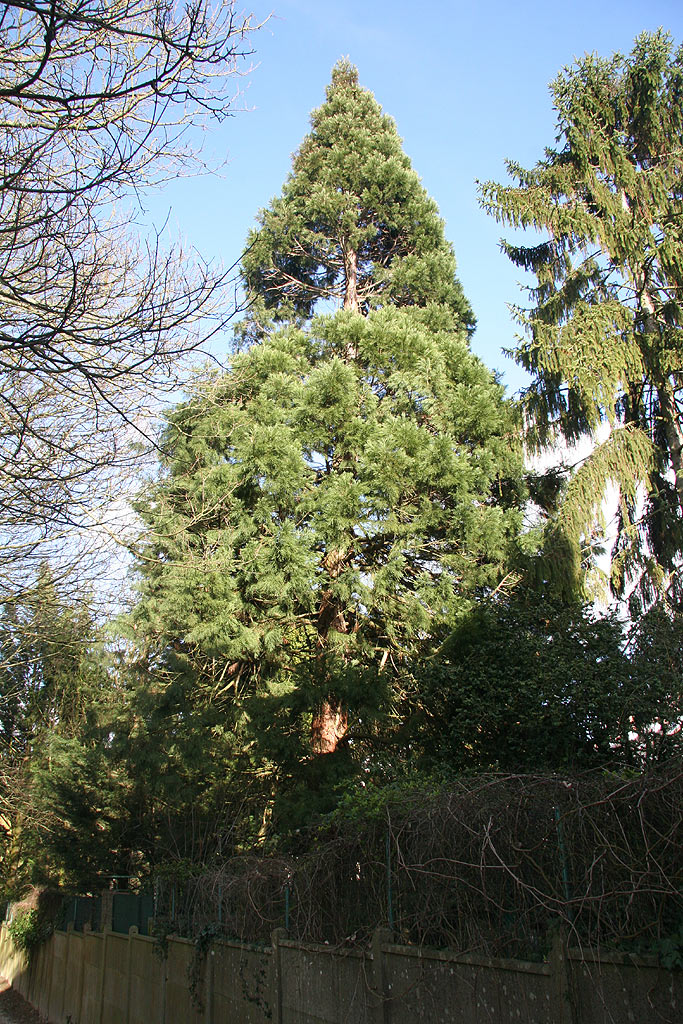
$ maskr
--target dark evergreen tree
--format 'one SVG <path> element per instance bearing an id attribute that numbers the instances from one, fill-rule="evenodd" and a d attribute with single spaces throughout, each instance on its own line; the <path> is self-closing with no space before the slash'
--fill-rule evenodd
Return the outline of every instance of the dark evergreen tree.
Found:
<path id="1" fill-rule="evenodd" d="M 683 750 L 683 690 L 681 686 L 683 675 L 683 611 L 681 607 L 671 610 L 658 605 L 649 610 L 632 629 L 627 649 L 631 667 L 632 690 L 637 699 L 633 701 L 627 730 L 620 741 L 629 749 L 633 763 L 651 764 L 670 760 L 674 765 L 679 764 Z"/>
<path id="2" fill-rule="evenodd" d="M 0 868 L 4 884 L 14 887 L 31 882 L 65 882 L 89 884 L 98 871 L 116 871 L 117 787 L 112 785 L 106 747 L 116 689 L 105 667 L 106 660 L 96 627 L 81 600 L 74 609 L 61 593 L 50 569 L 43 565 L 34 588 L 3 607 L 0 625 Z"/>
<path id="3" fill-rule="evenodd" d="M 676 603 L 681 593 L 680 559 L 683 548 L 683 370 L 681 338 L 683 319 L 683 49 L 675 50 L 671 38 L 661 31 L 639 36 L 630 55 L 602 59 L 591 54 L 559 75 L 551 87 L 557 118 L 557 144 L 529 171 L 510 161 L 507 168 L 515 183 L 509 187 L 489 182 L 481 186 L 482 205 L 504 224 L 541 231 L 548 239 L 527 247 L 504 243 L 508 255 L 517 265 L 538 275 L 538 286 L 531 290 L 532 308 L 517 313 L 529 337 L 515 350 L 518 361 L 532 374 L 533 382 L 524 397 L 530 445 L 538 447 L 588 437 L 594 442 L 593 452 L 571 479 L 561 510 L 560 525 L 574 545 L 591 537 L 608 480 L 620 489 L 619 528 L 612 564 L 612 582 L 617 594 L 639 579 L 637 593 L 647 604 L 668 591 Z M 611 427 L 607 440 L 597 438 L 605 422 Z"/>
<path id="4" fill-rule="evenodd" d="M 303 142 L 281 196 L 262 212 L 243 261 L 255 313 L 244 329 L 252 344 L 169 418 L 161 476 L 139 503 L 150 532 L 139 566 L 141 596 L 133 621 L 150 650 L 193 668 L 197 695 L 224 706 L 226 727 L 243 737 L 244 770 L 311 762 L 310 751 L 346 757 L 354 731 L 368 733 L 378 713 L 391 713 L 393 696 L 419 660 L 460 616 L 500 584 L 520 518 L 520 454 L 514 423 L 498 382 L 468 348 L 473 317 L 455 275 L 454 257 L 436 210 L 404 155 L 393 123 L 357 81 L 356 70 L 344 61 L 335 68 L 325 104 L 312 115 L 312 132 Z"/>
<path id="5" fill-rule="evenodd" d="M 401 739 L 411 752 L 411 763 L 438 772 L 486 771 L 495 770 L 522 772 L 556 771 L 620 765 L 631 758 L 627 740 L 630 718 L 636 709 L 644 712 L 645 702 L 632 686 L 630 667 L 623 651 L 623 628 L 615 617 L 596 618 L 587 608 L 537 600 L 539 595 L 518 590 L 512 599 L 475 609 L 450 636 L 436 657 L 422 667 L 414 700 L 415 710 Z"/>

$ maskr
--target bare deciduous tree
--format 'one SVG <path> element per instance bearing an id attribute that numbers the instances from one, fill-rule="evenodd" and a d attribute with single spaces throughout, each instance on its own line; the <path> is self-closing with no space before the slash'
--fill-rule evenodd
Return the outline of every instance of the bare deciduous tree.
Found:
<path id="1" fill-rule="evenodd" d="M 225 322 L 224 273 L 187 258 L 179 249 L 164 250 L 158 236 L 142 241 L 131 227 L 130 206 L 146 188 L 187 167 L 192 157 L 184 138 L 197 117 L 226 117 L 235 80 L 249 51 L 250 33 L 257 27 L 251 15 L 238 14 L 234 0 L 39 0 L 3 4 L 0 16 L 0 548 L 0 600 L 9 597 L 48 551 L 64 548 L 66 536 L 91 523 L 110 492 L 116 471 L 135 458 L 129 438 L 145 433 L 142 411 L 149 395 L 176 385 L 184 355 Z"/>

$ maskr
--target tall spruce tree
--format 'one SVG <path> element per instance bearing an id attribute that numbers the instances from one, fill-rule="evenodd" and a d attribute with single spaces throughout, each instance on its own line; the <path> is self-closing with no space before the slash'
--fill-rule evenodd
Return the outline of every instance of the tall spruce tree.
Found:
<path id="1" fill-rule="evenodd" d="M 393 122 L 358 82 L 356 69 L 341 61 L 280 195 L 260 215 L 242 264 L 254 307 L 244 331 L 252 343 L 233 358 L 229 372 L 214 378 L 169 416 L 162 473 L 139 505 L 151 533 L 139 565 L 142 596 L 134 615 L 138 634 L 192 668 L 208 700 L 222 700 L 233 730 L 260 737 L 248 755 L 277 763 L 345 750 L 354 727 L 390 707 L 392 688 L 475 600 L 499 586 L 520 518 L 520 457 L 512 418 L 498 382 L 468 348 L 474 320 L 455 274 L 455 260 L 436 209 L 403 151 Z"/>
<path id="2" fill-rule="evenodd" d="M 612 564 L 612 583 L 617 594 L 636 582 L 634 610 L 667 592 L 677 600 L 681 595 L 680 559 L 683 548 L 683 218 L 683 49 L 674 50 L 671 38 L 661 31 L 639 36 L 630 55 L 602 59 L 591 54 L 559 75 L 551 87 L 557 118 L 557 143 L 530 171 L 511 161 L 506 165 L 515 185 L 488 182 L 480 186 L 483 206 L 504 224 L 541 231 L 548 239 L 528 247 L 502 243 L 513 263 L 537 274 L 538 286 L 530 290 L 532 307 L 516 311 L 528 337 L 516 348 L 516 358 L 534 377 L 524 397 L 531 445 L 539 449 L 554 443 L 590 437 L 594 450 L 569 483 L 559 518 L 566 535 L 575 544 L 592 533 L 608 480 L 620 489 L 619 528 Z M 606 422 L 612 427 L 606 440 L 598 441 L 598 433 Z"/>

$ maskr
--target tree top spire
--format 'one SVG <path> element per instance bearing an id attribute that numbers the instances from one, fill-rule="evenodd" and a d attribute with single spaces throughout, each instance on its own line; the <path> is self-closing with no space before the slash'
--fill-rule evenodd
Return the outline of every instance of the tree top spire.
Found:
<path id="1" fill-rule="evenodd" d="M 338 86 L 348 85 L 355 86 L 359 86 L 359 76 L 357 66 L 353 64 L 348 56 L 344 56 L 337 61 L 332 70 L 331 83 L 328 87 L 328 100 L 330 90 Z"/>
<path id="2" fill-rule="evenodd" d="M 468 334 L 475 322 L 457 279 L 454 256 L 435 202 L 429 197 L 403 148 L 393 119 L 384 112 L 372 93 L 358 84 L 358 70 L 346 57 L 335 63 L 324 103 L 311 113 L 311 128 L 294 157 L 292 170 L 280 193 L 259 216 L 259 227 L 250 234 L 242 266 L 252 299 L 261 303 L 276 320 L 307 320 L 329 301 L 361 314 L 386 306 L 444 305 L 456 314 L 459 325 Z"/>

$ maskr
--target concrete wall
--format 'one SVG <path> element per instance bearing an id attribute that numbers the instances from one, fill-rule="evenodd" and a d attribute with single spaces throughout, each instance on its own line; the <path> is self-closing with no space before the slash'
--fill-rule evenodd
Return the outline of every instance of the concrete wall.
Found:
<path id="1" fill-rule="evenodd" d="M 58 932 L 36 952 L 29 966 L 14 950 L 5 926 L 0 933 L 0 972 L 54 1024 L 304 1024 L 629 1024 L 679 1024 L 683 1019 L 683 972 L 667 972 L 650 960 L 565 950 L 558 937 L 548 962 L 537 964 L 429 951 L 393 944 L 389 934 L 378 929 L 368 950 L 340 949 L 289 941 L 282 929 L 273 933 L 272 947 L 263 950 L 231 942 L 215 943 L 203 963 L 199 983 L 202 1007 L 195 1006 L 190 997 L 187 972 L 194 953 L 191 941 L 169 936 L 166 957 L 160 957 L 154 940 L 131 930 L 127 937 L 108 931 L 101 933 Z"/>

